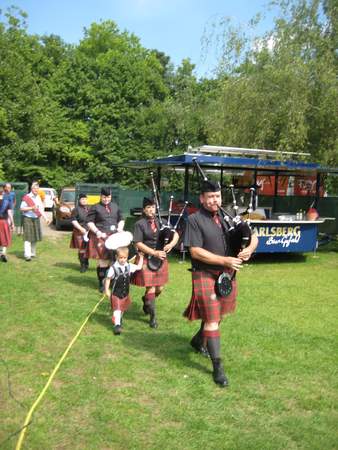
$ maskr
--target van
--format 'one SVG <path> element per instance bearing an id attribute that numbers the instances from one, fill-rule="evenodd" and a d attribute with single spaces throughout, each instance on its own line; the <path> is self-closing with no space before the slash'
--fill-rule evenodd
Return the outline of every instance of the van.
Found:
<path id="1" fill-rule="evenodd" d="M 71 213 L 75 206 L 75 188 L 68 187 L 61 190 L 60 197 L 56 197 L 54 201 L 53 212 L 53 223 L 58 231 L 65 227 L 71 227 Z"/>

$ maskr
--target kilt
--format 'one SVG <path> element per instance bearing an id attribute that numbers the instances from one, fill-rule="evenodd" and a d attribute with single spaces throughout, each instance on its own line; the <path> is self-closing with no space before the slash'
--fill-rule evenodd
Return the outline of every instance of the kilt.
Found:
<path id="1" fill-rule="evenodd" d="M 23 237 L 24 241 L 34 242 L 41 241 L 42 239 L 41 227 L 39 218 L 31 218 L 24 216 L 23 217 Z"/>
<path id="2" fill-rule="evenodd" d="M 189 304 L 183 314 L 186 317 L 190 320 L 194 320 L 201 319 L 205 322 L 219 322 L 224 315 L 234 312 L 236 308 L 237 287 L 237 283 L 234 279 L 232 282 L 232 291 L 230 295 L 226 297 L 222 297 L 216 296 L 215 289 L 215 284 L 218 277 L 222 272 L 216 271 L 209 272 L 203 271 L 194 271 L 192 274 L 192 296 Z"/>
<path id="3" fill-rule="evenodd" d="M 132 284 L 143 287 L 151 287 L 162 286 L 166 284 L 169 279 L 168 272 L 169 272 L 168 268 L 168 264 L 167 257 L 164 261 L 161 268 L 156 272 L 150 270 L 147 266 L 147 258 L 144 258 L 143 268 L 135 273 L 132 278 Z M 137 256 L 136 263 L 137 264 L 139 260 Z"/>
<path id="4" fill-rule="evenodd" d="M 4 219 L 0 218 L 0 246 L 7 247 L 9 247 L 11 243 L 11 234 L 7 219 Z"/>
<path id="5" fill-rule="evenodd" d="M 112 295 L 111 296 L 110 300 L 111 302 L 111 306 L 113 311 L 116 310 L 120 310 L 123 312 L 127 311 L 129 308 L 131 304 L 131 300 L 129 295 L 123 298 L 122 299 L 116 296 Z"/>
<path id="6" fill-rule="evenodd" d="M 94 233 L 90 232 L 89 235 L 89 241 L 87 244 L 87 248 L 86 257 L 91 259 L 95 259 L 112 260 L 113 258 L 113 251 L 107 249 L 104 244 L 105 240 L 108 238 L 111 233 L 107 233 L 107 237 L 105 238 L 97 238 L 97 237 Z"/>
<path id="7" fill-rule="evenodd" d="M 70 243 L 70 248 L 81 250 L 85 250 L 87 246 L 87 243 L 84 241 L 83 236 L 83 235 L 79 230 L 75 229 L 74 229 L 72 233 L 72 235 Z"/>

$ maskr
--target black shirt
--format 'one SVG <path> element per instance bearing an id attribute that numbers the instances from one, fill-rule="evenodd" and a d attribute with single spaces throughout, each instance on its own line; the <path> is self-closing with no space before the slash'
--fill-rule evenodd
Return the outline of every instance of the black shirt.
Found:
<path id="1" fill-rule="evenodd" d="M 83 227 L 87 229 L 88 229 L 87 224 L 87 216 L 89 211 L 89 207 L 85 206 L 78 205 L 72 210 L 71 217 L 72 221 L 76 221 L 75 220 Z"/>
<path id="2" fill-rule="evenodd" d="M 222 216 L 219 216 L 221 227 L 217 225 L 213 219 L 213 214 L 207 210 L 201 207 L 199 211 L 189 216 L 184 237 L 184 245 L 187 247 L 199 247 L 220 256 L 228 256 L 229 252 L 227 226 Z M 223 270 L 224 266 L 211 265 L 192 258 L 192 267 L 197 270 Z"/>
<path id="3" fill-rule="evenodd" d="M 111 232 L 116 231 L 118 223 L 123 219 L 122 214 L 119 208 L 116 203 L 112 202 L 108 204 L 108 210 L 104 205 L 100 203 L 93 205 L 90 209 L 87 216 L 86 221 L 87 223 L 92 222 L 95 224 L 99 231 L 107 233 Z"/>
<path id="4" fill-rule="evenodd" d="M 151 227 L 150 221 L 147 217 L 143 217 L 135 223 L 134 230 L 134 242 L 136 243 L 141 242 L 153 249 L 155 249 L 157 243 L 160 226 L 159 222 L 157 218 L 155 218 L 155 222 L 157 229 L 155 233 Z M 163 224 L 166 225 L 166 221 L 162 219 Z"/>

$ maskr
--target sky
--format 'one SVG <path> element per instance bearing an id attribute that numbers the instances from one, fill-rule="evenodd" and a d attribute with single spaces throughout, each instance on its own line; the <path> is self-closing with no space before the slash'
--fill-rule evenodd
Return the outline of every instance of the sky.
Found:
<path id="1" fill-rule="evenodd" d="M 215 46 L 210 47 L 208 51 L 203 50 L 201 42 L 202 38 L 211 36 L 212 24 L 219 21 L 224 16 L 230 17 L 235 23 L 244 25 L 258 12 L 266 11 L 267 0 L 0 0 L 0 8 L 3 12 L 11 5 L 17 6 L 28 14 L 28 32 L 39 34 L 55 34 L 61 37 L 66 43 L 78 43 L 83 36 L 83 28 L 89 28 L 91 23 L 109 19 L 115 21 L 121 31 L 127 31 L 136 35 L 144 47 L 161 51 L 168 55 L 175 66 L 179 65 L 184 58 L 189 58 L 196 66 L 196 76 L 210 76 L 217 63 L 217 55 Z M 272 21 L 273 13 L 269 12 L 260 26 L 260 33 L 272 28 Z"/>

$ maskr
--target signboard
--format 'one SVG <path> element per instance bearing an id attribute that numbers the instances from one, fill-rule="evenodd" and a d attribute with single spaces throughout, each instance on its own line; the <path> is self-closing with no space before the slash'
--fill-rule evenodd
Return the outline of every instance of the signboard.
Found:
<path id="1" fill-rule="evenodd" d="M 317 246 L 317 229 L 318 225 L 314 222 L 304 223 L 290 222 L 290 224 L 283 222 L 267 223 L 269 224 L 255 223 L 253 220 L 252 225 L 257 234 L 259 243 L 255 253 L 301 252 L 308 252 L 315 251 Z"/>
<path id="2" fill-rule="evenodd" d="M 275 192 L 275 175 L 257 175 L 257 184 L 259 187 L 259 194 L 262 195 L 273 196 Z M 289 195 L 288 188 L 288 182 L 289 176 L 278 176 L 277 196 L 282 196 Z"/>
<path id="3" fill-rule="evenodd" d="M 277 196 L 315 196 L 316 194 L 316 188 L 317 180 L 316 176 L 307 175 L 301 176 L 292 176 L 280 175 L 278 177 Z M 259 187 L 259 195 L 273 196 L 275 192 L 275 175 L 257 175 L 257 184 Z M 322 184 L 319 189 L 319 194 L 322 198 L 324 194 L 324 189 Z"/>

